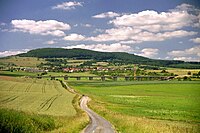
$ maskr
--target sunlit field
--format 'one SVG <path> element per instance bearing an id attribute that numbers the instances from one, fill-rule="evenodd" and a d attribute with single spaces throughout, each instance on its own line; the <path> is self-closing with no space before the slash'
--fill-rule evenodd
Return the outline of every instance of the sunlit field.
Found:
<path id="1" fill-rule="evenodd" d="M 93 99 L 90 103 L 90 107 L 113 123 L 117 130 L 121 132 L 199 132 L 200 114 L 200 103 L 199 105 L 200 97 L 200 82 L 187 82 L 167 81 L 163 81 L 129 82 L 91 82 L 69 81 L 70 85 L 81 93 L 85 95 L 89 95 Z"/>
<path id="2" fill-rule="evenodd" d="M 68 92 L 68 91 L 64 89 L 58 81 L 43 80 L 31 79 L 20 79 L 20 78 L 13 80 L 6 80 L 2 78 L 1 77 L 0 84 L 0 91 L 1 95 L 0 100 L 0 107 L 3 108 L 7 108 L 19 110 L 27 112 L 36 112 L 39 114 L 44 114 L 58 116 L 72 116 L 76 114 L 75 110 L 72 105 L 72 100 L 74 96 L 75 95 Z"/>
<path id="3" fill-rule="evenodd" d="M 41 63 L 45 63 L 46 61 L 44 59 L 32 57 L 26 57 L 12 56 L 14 57 L 2 58 L 1 57 L 0 62 L 6 64 L 12 63 L 18 66 L 29 67 L 35 67 Z"/>
<path id="4" fill-rule="evenodd" d="M 78 104 L 79 97 L 69 92 L 64 88 L 62 86 L 60 82 L 55 80 L 39 79 L 17 78 L 2 76 L 0 78 L 0 115 L 1 125 L 2 131 L 7 131 L 11 132 L 12 131 L 19 130 L 19 132 L 25 132 L 30 131 L 34 132 L 43 131 L 66 132 L 78 132 L 82 130 L 85 126 L 89 120 L 87 116 L 79 109 Z"/>

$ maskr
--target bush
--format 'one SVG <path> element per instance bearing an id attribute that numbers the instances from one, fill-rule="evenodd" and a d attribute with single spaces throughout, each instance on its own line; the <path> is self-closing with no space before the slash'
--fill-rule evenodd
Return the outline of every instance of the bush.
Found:
<path id="1" fill-rule="evenodd" d="M 190 75 L 191 75 L 191 72 L 189 70 L 187 74 Z"/>
<path id="2" fill-rule="evenodd" d="M 47 116 L 35 115 L 29 115 L 22 112 L 20 112 L 12 110 L 0 109 L 0 132 L 5 132 L 10 133 L 8 132 L 15 133 L 28 133 L 37 132 L 53 130 L 55 128 L 55 124 L 53 119 Z"/>

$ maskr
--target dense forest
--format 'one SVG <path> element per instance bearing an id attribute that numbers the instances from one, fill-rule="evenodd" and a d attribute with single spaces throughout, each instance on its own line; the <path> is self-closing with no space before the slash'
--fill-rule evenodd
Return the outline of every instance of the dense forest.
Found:
<path id="1" fill-rule="evenodd" d="M 43 49 L 38 49 L 32 50 L 26 53 L 20 54 L 17 56 L 25 57 L 29 57 L 48 58 L 64 58 L 83 59 L 92 59 L 98 61 L 104 61 L 116 63 L 131 64 L 151 65 L 152 66 L 169 67 L 188 68 L 200 68 L 200 62 L 189 62 L 170 60 L 162 60 L 150 59 L 145 57 L 139 56 L 136 55 L 123 52 L 101 52 L 83 49 L 74 48 L 74 49 L 53 48 L 41 48 Z"/>

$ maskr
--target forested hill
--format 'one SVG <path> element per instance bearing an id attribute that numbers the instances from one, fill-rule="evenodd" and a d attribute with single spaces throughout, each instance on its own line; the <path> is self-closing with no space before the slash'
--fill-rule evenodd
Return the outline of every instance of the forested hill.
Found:
<path id="1" fill-rule="evenodd" d="M 186 62 L 182 61 L 166 60 L 160 60 L 150 59 L 145 57 L 139 56 L 136 55 L 123 52 L 101 52 L 83 49 L 74 48 L 74 49 L 53 48 L 52 48 L 41 48 L 43 49 L 38 49 L 32 50 L 26 53 L 20 54 L 17 56 L 28 57 L 48 58 L 65 58 L 84 59 L 91 59 L 99 61 L 108 61 L 113 62 L 126 63 L 126 64 L 130 63 L 147 65 L 160 66 L 166 66 L 186 68 L 200 68 L 200 63 L 198 62 Z"/>

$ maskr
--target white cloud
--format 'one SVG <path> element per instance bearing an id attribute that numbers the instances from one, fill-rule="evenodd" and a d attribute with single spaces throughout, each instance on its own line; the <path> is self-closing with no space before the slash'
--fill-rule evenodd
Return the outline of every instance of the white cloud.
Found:
<path id="1" fill-rule="evenodd" d="M 67 30 L 69 30 L 71 28 L 69 24 L 61 22 L 54 20 L 39 21 L 29 20 L 24 19 L 22 20 L 12 20 L 11 23 L 14 29 L 12 31 L 14 32 L 19 31 L 28 33 L 33 34 L 47 35 L 58 36 L 63 36 L 66 34 L 62 31 Z"/>
<path id="2" fill-rule="evenodd" d="M 180 44 L 183 44 L 183 42 L 181 41 L 177 42 Z"/>
<path id="3" fill-rule="evenodd" d="M 106 30 L 104 34 L 101 34 L 95 37 L 90 37 L 89 39 L 93 41 L 113 41 L 126 40 L 131 38 L 131 36 L 133 36 L 139 33 L 142 30 L 137 29 L 134 29 L 130 27 L 121 27 L 119 28 L 114 28 Z"/>
<path id="4" fill-rule="evenodd" d="M 81 24 L 81 26 L 86 27 L 92 27 L 92 25 L 90 24 Z"/>
<path id="5" fill-rule="evenodd" d="M 106 41 L 120 41 L 131 40 L 136 43 L 139 43 L 147 41 L 163 41 L 167 39 L 176 38 L 180 37 L 189 36 L 197 34 L 197 32 L 192 32 L 181 30 L 166 32 L 158 33 L 154 33 L 146 31 L 142 31 L 141 29 L 135 29 L 131 27 L 121 27 L 117 28 L 114 28 L 106 30 L 105 33 L 92 37 L 88 38 L 88 40 L 97 41 L 97 42 Z M 124 41 L 123 43 L 125 43 Z"/>
<path id="6" fill-rule="evenodd" d="M 92 27 L 92 25 L 87 23 L 85 24 L 81 24 L 83 23 L 79 24 L 75 24 L 72 26 L 77 27 L 79 26 L 88 28 Z"/>
<path id="7" fill-rule="evenodd" d="M 115 17 L 120 16 L 120 14 L 113 12 L 106 12 L 104 13 L 103 13 L 92 16 L 94 18 L 111 18 Z"/>
<path id="8" fill-rule="evenodd" d="M 87 45 L 83 44 L 71 46 L 63 47 L 64 48 L 70 49 L 75 48 L 79 48 L 93 50 L 97 51 L 110 52 L 130 52 L 134 50 L 129 46 L 120 44 L 121 43 L 116 43 L 112 44 L 108 45 L 110 44 L 97 44 Z"/>
<path id="9" fill-rule="evenodd" d="M 200 37 L 191 39 L 189 40 L 195 43 L 200 43 Z"/>
<path id="10" fill-rule="evenodd" d="M 168 52 L 168 56 L 169 55 L 173 57 L 183 57 L 192 56 L 196 56 L 200 58 L 200 44 L 199 46 L 195 46 L 191 48 L 183 50 L 179 50 Z"/>
<path id="11" fill-rule="evenodd" d="M 120 41 L 120 43 L 125 44 L 130 44 L 141 43 L 141 41 L 129 40 L 125 40 L 127 41 Z"/>
<path id="12" fill-rule="evenodd" d="M 4 57 L 8 56 L 15 55 L 22 53 L 25 53 L 29 51 L 29 49 L 24 49 L 20 50 L 12 50 L 4 51 L 0 51 L 0 57 Z"/>
<path id="13" fill-rule="evenodd" d="M 54 30 L 56 31 L 46 31 L 45 33 L 41 33 L 41 35 L 49 35 L 61 37 L 61 36 L 65 36 L 65 33 L 63 31 L 59 30 Z"/>
<path id="14" fill-rule="evenodd" d="M 155 11 L 150 10 L 146 10 L 141 12 L 127 15 L 127 14 L 116 18 L 116 19 L 110 21 L 110 23 L 111 23 L 118 27 L 121 26 L 128 26 L 152 32 L 169 31 L 180 29 L 183 27 L 191 25 L 196 18 L 196 16 L 192 15 L 187 12 L 180 11 L 170 12 L 163 12 L 159 13 Z"/>
<path id="15" fill-rule="evenodd" d="M 176 10 L 181 11 L 187 11 L 193 9 L 191 8 L 195 8 L 193 6 L 189 4 L 184 3 L 180 5 L 179 5 L 174 9 L 170 10 L 173 11 L 178 11 Z"/>
<path id="16" fill-rule="evenodd" d="M 101 33 L 105 31 L 102 29 L 96 28 L 96 29 L 92 32 L 96 34 L 97 33 Z"/>
<path id="17" fill-rule="evenodd" d="M 64 37 L 63 39 L 67 41 L 81 41 L 85 39 L 85 37 L 81 35 L 73 33 L 69 35 Z"/>
<path id="18" fill-rule="evenodd" d="M 90 37 L 87 39 L 90 40 L 99 42 L 104 41 L 120 41 L 123 43 L 139 43 L 147 41 L 163 41 L 167 39 L 176 38 L 187 36 L 191 36 L 197 34 L 198 32 L 189 31 L 183 30 L 183 28 L 188 27 L 194 27 L 194 23 L 200 22 L 200 14 L 191 12 L 191 10 L 196 12 L 200 11 L 196 9 L 191 9 L 194 7 L 193 6 L 185 4 L 183 4 L 178 6 L 174 9 L 166 12 L 158 12 L 151 10 L 142 11 L 137 13 L 127 14 L 121 14 L 123 15 L 118 14 L 114 15 L 116 17 L 112 19 L 114 20 L 110 20 L 109 23 L 113 24 L 114 28 L 109 29 L 105 30 L 105 32 L 96 36 Z M 96 15 L 92 17 L 101 18 L 107 17 L 109 16 L 104 13 Z"/>
<path id="19" fill-rule="evenodd" d="M 138 55 L 151 58 L 156 56 L 157 55 L 158 55 L 159 50 L 158 49 L 148 48 L 144 48 L 146 49 L 142 49 L 140 54 L 138 54 Z"/>
<path id="20" fill-rule="evenodd" d="M 52 40 L 44 42 L 44 44 L 48 44 L 51 45 L 57 43 L 55 40 Z"/>
<path id="21" fill-rule="evenodd" d="M 194 61 L 195 62 L 200 62 L 200 59 L 199 58 L 191 57 L 176 57 L 172 59 L 174 60 L 178 60 L 190 62 Z"/>
<path id="22" fill-rule="evenodd" d="M 75 9 L 77 6 L 83 6 L 83 3 L 81 2 L 72 1 L 68 2 L 63 2 L 62 4 L 58 4 L 58 5 L 52 7 L 52 9 L 56 9 L 69 10 Z"/>

